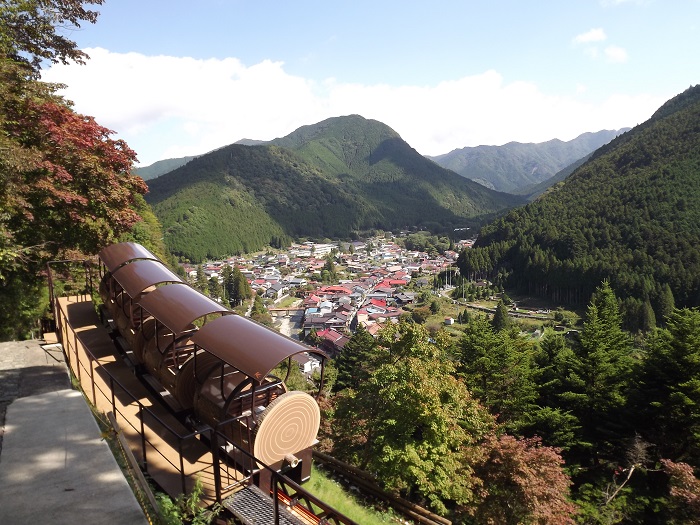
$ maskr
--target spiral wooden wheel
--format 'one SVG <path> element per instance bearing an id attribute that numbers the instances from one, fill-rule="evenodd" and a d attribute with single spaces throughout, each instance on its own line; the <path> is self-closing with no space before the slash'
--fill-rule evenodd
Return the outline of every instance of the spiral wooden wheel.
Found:
<path id="1" fill-rule="evenodd" d="M 314 444 L 320 424 L 320 410 L 314 398 L 304 392 L 296 391 L 290 391 L 281 395 L 271 402 L 261 415 L 255 430 L 253 453 L 256 458 L 266 464 L 271 465 L 284 459 L 286 455 L 296 453 Z"/>

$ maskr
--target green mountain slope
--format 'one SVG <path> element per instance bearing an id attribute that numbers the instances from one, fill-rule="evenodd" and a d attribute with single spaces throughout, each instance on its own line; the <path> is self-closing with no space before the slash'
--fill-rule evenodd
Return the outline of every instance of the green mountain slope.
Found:
<path id="1" fill-rule="evenodd" d="M 630 307 L 649 303 L 659 315 L 667 310 L 670 291 L 679 305 L 700 305 L 700 86 L 695 86 L 670 101 L 657 111 L 650 120 L 626 133 L 599 150 L 560 185 L 527 206 L 513 211 L 482 230 L 477 249 L 462 258 L 465 271 L 479 267 L 484 272 L 510 271 L 510 283 L 522 290 L 565 301 L 586 303 L 594 289 L 606 277 L 620 296 L 626 297 Z"/>
<path id="2" fill-rule="evenodd" d="M 188 156 L 188 157 L 168 159 L 158 161 L 148 166 L 134 169 L 133 173 L 139 176 L 145 181 L 153 179 L 180 167 L 197 157 L 195 156 Z"/>
<path id="3" fill-rule="evenodd" d="M 609 142 L 624 130 L 616 131 L 603 130 L 595 133 L 585 133 L 570 141 L 566 142 L 556 139 L 541 143 L 524 143 L 513 142 L 500 146 L 482 146 L 461 148 L 440 156 L 431 157 L 435 162 L 464 176 L 496 190 L 519 194 L 529 193 L 529 188 L 547 180 L 572 163 L 590 154 L 595 150 Z"/>
<path id="4" fill-rule="evenodd" d="M 589 159 L 593 153 L 591 153 L 573 163 L 561 170 L 552 177 L 538 184 L 522 189 L 522 194 L 527 196 L 528 200 L 534 200 L 551 188 L 562 182 L 579 167 L 589 160 Z"/>
<path id="5" fill-rule="evenodd" d="M 271 243 L 288 242 L 290 237 L 349 237 L 355 232 L 372 229 L 392 230 L 417 226 L 436 231 L 477 223 L 477 218 L 523 203 L 521 198 L 492 191 L 440 167 L 420 155 L 384 124 L 357 116 L 329 119 L 318 124 L 301 128 L 288 136 L 260 146 L 231 145 L 202 156 L 175 170 L 149 182 L 148 201 L 163 224 L 168 246 L 175 253 L 195 260 L 260 249 Z"/>

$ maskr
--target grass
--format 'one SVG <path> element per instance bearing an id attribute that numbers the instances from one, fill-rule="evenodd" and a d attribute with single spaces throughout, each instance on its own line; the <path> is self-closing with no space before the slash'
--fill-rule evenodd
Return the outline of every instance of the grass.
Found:
<path id="1" fill-rule="evenodd" d="M 383 512 L 376 510 L 363 501 L 362 498 L 345 489 L 342 484 L 334 480 L 323 470 L 313 465 L 311 479 L 304 485 L 304 489 L 354 521 L 363 525 L 386 524 L 400 523 L 396 516 L 390 512 Z"/>

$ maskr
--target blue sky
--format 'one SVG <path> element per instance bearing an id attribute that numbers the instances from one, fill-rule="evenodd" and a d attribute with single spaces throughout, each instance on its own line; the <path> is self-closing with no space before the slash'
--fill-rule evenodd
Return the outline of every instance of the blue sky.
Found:
<path id="1" fill-rule="evenodd" d="M 123 0 L 106 0 L 97 23 L 68 34 L 91 58 L 87 65 L 52 66 L 43 72 L 44 80 L 66 84 L 65 96 L 74 102 L 76 111 L 93 116 L 136 150 L 142 166 L 166 158 L 204 153 L 244 138 L 269 140 L 325 118 L 355 113 L 387 123 L 421 154 L 438 155 L 460 147 L 573 138 L 584 132 L 633 126 L 646 120 L 662 103 L 700 80 L 700 0 L 635 0 L 373 1 Z"/>

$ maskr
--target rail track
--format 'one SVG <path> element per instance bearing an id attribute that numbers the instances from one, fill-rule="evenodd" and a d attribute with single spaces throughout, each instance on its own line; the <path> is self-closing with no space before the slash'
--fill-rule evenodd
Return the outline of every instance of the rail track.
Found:
<path id="1" fill-rule="evenodd" d="M 374 477 L 370 474 L 319 451 L 313 451 L 313 458 L 317 462 L 332 470 L 346 481 L 349 487 L 355 486 L 364 494 L 370 497 L 384 502 L 396 511 L 415 523 L 423 525 L 452 525 L 452 522 L 426 509 L 393 494 L 381 488 Z"/>

